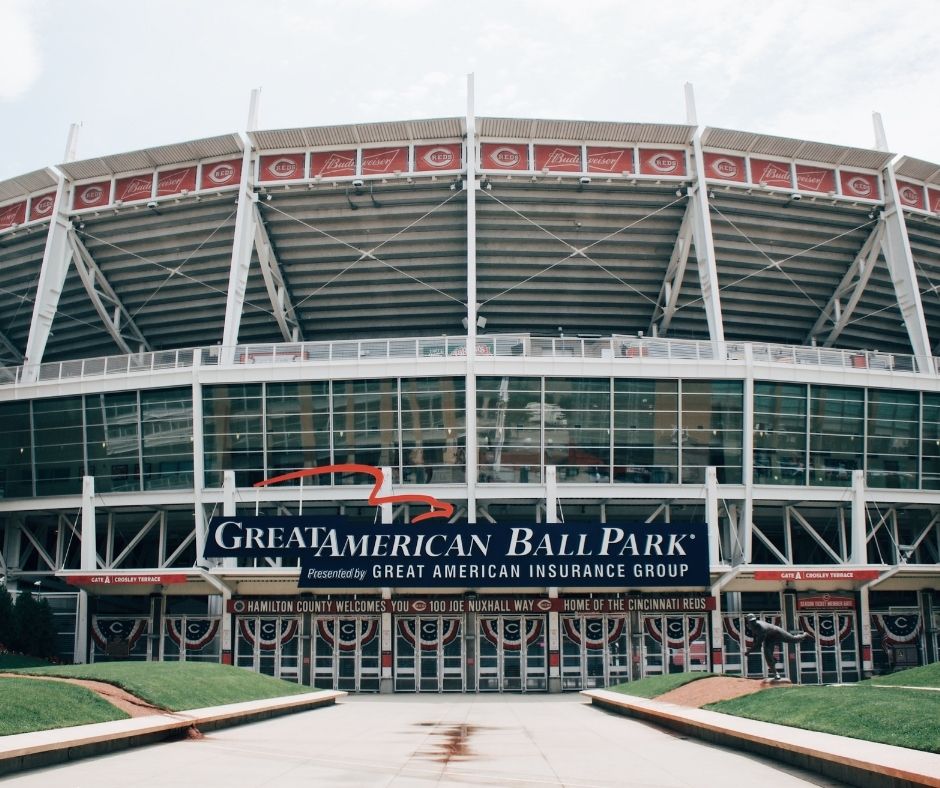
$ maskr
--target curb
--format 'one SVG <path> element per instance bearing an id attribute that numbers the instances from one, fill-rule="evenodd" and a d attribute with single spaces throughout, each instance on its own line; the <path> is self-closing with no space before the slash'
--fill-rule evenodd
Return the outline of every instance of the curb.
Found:
<path id="1" fill-rule="evenodd" d="M 11 735 L 0 738 L 0 776 L 29 769 L 39 768 L 88 757 L 186 736 L 191 728 L 208 731 L 332 705 L 348 693 L 336 691 L 320 691 L 291 696 L 139 717 L 123 720 Z"/>
<path id="2" fill-rule="evenodd" d="M 858 786 L 877 788 L 900 788 L 908 786 L 930 786 L 940 788 L 940 755 L 899 747 L 757 721 L 706 710 L 640 698 L 603 690 L 581 692 L 595 705 L 606 710 L 660 725 L 716 744 L 755 753 Z"/>

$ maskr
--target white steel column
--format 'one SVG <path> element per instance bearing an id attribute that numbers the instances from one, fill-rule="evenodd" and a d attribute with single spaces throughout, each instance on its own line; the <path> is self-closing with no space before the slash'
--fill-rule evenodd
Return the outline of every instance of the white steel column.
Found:
<path id="1" fill-rule="evenodd" d="M 549 634 L 548 651 L 549 666 L 548 685 L 549 692 L 561 692 L 560 653 L 560 613 L 553 610 L 548 613 Z M 546 512 L 546 524 L 558 524 L 558 508 L 557 469 L 555 465 L 545 466 Z M 549 598 L 558 598 L 558 587 L 548 588 Z"/>
<path id="2" fill-rule="evenodd" d="M 95 505 L 94 498 L 95 492 L 94 477 L 84 476 L 82 483 L 80 569 L 84 571 L 94 571 L 97 567 Z M 89 613 L 89 597 L 87 591 L 79 590 L 77 597 L 75 638 L 74 644 L 73 659 L 77 664 L 86 663 L 88 654 L 88 633 L 90 628 Z"/>
<path id="3" fill-rule="evenodd" d="M 852 475 L 851 523 L 850 528 L 851 533 L 849 563 L 854 565 L 867 564 L 867 542 L 866 538 L 867 522 L 867 513 L 865 489 L 865 474 L 863 470 L 853 470 Z"/>
<path id="4" fill-rule="evenodd" d="M 718 512 L 719 512 L 718 502 L 719 498 L 716 467 L 710 466 L 705 469 L 705 505 L 707 526 L 709 541 L 709 566 L 717 566 L 720 562 L 720 533 Z"/>
<path id="5" fill-rule="evenodd" d="M 901 210 L 893 160 L 882 169 L 885 203 L 885 232 L 882 242 L 882 247 L 899 306 L 914 354 L 917 358 L 917 371 L 921 373 L 934 374 L 930 339 L 927 331 L 919 287 L 904 216 Z M 873 118 L 878 150 L 887 151 L 887 142 L 880 113 L 874 113 Z"/>
<path id="6" fill-rule="evenodd" d="M 196 565 L 205 567 L 209 564 L 204 557 L 207 532 L 207 526 L 203 504 L 203 493 L 205 486 L 205 477 L 202 385 L 200 379 L 202 352 L 198 349 L 193 353 L 192 410 L 193 487 L 195 540 L 196 544 Z"/>
<path id="7" fill-rule="evenodd" d="M 383 477 L 382 484 L 379 491 L 379 496 L 387 498 L 393 494 L 392 487 L 392 468 L 384 465 L 381 469 Z M 389 503 L 380 504 L 381 524 L 386 525 L 393 523 L 393 505 Z"/>
<path id="8" fill-rule="evenodd" d="M 380 693 L 389 693 L 394 691 L 392 665 L 392 620 L 391 613 L 382 612 L 381 617 L 381 664 Z M 387 497 L 392 495 L 392 467 L 385 466 L 381 468 L 383 480 L 379 493 L 381 497 Z M 390 525 L 393 521 L 393 504 L 380 504 L 381 521 L 382 525 Z M 390 587 L 381 587 L 382 600 L 390 600 L 392 595 Z"/>
<path id="9" fill-rule="evenodd" d="M 693 138 L 693 152 L 695 172 L 695 183 L 689 190 L 690 200 L 694 202 L 693 221 L 693 231 L 700 284 L 709 332 L 709 337 L 712 342 L 724 342 L 723 323 L 719 292 L 719 284 L 710 217 L 710 213 L 701 142 L 701 129 L 698 124 L 695 108 L 693 88 L 689 82 L 685 86 L 688 123 L 698 126 Z"/>
<path id="10" fill-rule="evenodd" d="M 739 521 L 737 531 L 741 552 L 737 559 L 733 556 L 731 562 L 749 564 L 752 559 L 753 521 L 753 483 L 754 465 L 753 460 L 754 412 L 754 390 L 753 347 L 749 342 L 745 347 L 745 356 L 746 370 L 744 384 L 743 466 L 745 495 L 739 514 Z"/>
<path id="11" fill-rule="evenodd" d="M 245 296 L 249 269 L 253 250 L 255 213 L 254 207 L 257 197 L 252 188 L 253 183 L 251 142 L 247 134 L 241 134 L 244 147 L 230 271 L 223 336 L 223 357 L 226 362 L 232 362 L 237 343 Z M 254 89 L 251 94 L 247 131 L 254 131 L 256 127 L 260 90 Z"/>
<path id="12" fill-rule="evenodd" d="M 467 301 L 467 337 L 465 399 L 465 447 L 467 506 L 468 523 L 476 523 L 476 488 L 478 473 L 475 358 L 477 341 L 477 322 L 478 316 L 476 275 L 476 193 L 479 186 L 476 175 L 476 150 L 474 94 L 474 74 L 467 75 L 466 152 L 466 177 L 464 183 L 466 195 L 467 271 L 466 285 Z"/>

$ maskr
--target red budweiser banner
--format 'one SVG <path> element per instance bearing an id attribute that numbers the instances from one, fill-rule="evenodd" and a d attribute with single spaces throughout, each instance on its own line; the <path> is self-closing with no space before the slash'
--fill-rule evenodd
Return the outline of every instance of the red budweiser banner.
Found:
<path id="1" fill-rule="evenodd" d="M 148 173 L 143 175 L 139 175 L 122 178 L 117 179 L 115 185 L 115 201 L 119 200 L 123 202 L 128 202 L 138 200 L 149 199 L 152 195 L 153 177 L 153 173 Z"/>
<path id="2" fill-rule="evenodd" d="M 337 151 L 315 152 L 311 154 L 310 177 L 341 177 L 352 176 L 356 174 L 356 150 L 343 150 Z"/>
<path id="3" fill-rule="evenodd" d="M 107 180 L 89 184 L 83 184 L 75 188 L 73 208 L 77 210 L 103 206 L 110 202 L 111 186 L 111 181 Z"/>
<path id="4" fill-rule="evenodd" d="M 35 220 L 48 217 L 52 214 L 55 203 L 55 192 L 51 192 L 41 195 L 35 196 L 31 199 L 30 208 L 30 220 Z"/>
<path id="5" fill-rule="evenodd" d="M 640 174 L 647 175 L 676 176 L 684 177 L 687 173 L 685 152 L 681 150 L 668 149 L 649 149 L 639 148 L 639 167 Z"/>
<path id="6" fill-rule="evenodd" d="M 880 191 L 878 185 L 878 176 L 872 174 L 841 171 L 840 176 L 841 189 L 844 196 L 875 200 L 880 199 Z"/>
<path id="7" fill-rule="evenodd" d="M 231 160 L 202 164 L 201 189 L 210 189 L 238 185 L 241 177 L 242 161 L 240 158 Z"/>
<path id="8" fill-rule="evenodd" d="M 780 162 L 755 158 L 751 158 L 751 182 L 762 186 L 782 188 L 792 188 L 792 181 L 791 168 L 789 162 Z"/>
<path id="9" fill-rule="evenodd" d="M 905 206 L 917 209 L 924 210 L 925 206 L 924 187 L 916 184 L 900 180 L 896 180 L 900 202 Z"/>
<path id="10" fill-rule="evenodd" d="M 284 154 L 264 155 L 260 156 L 259 175 L 260 182 L 303 179 L 305 172 L 305 153 L 285 153 Z"/>
<path id="11" fill-rule="evenodd" d="M 26 201 L 16 203 L 0 208 L 0 229 L 5 229 L 25 222 L 26 212 Z"/>
<path id="12" fill-rule="evenodd" d="M 396 147 L 395 148 L 367 149 L 362 150 L 361 169 L 361 174 L 365 175 L 372 174 L 392 174 L 408 171 L 408 147 Z"/>
<path id="13" fill-rule="evenodd" d="M 634 174 L 633 148 L 590 147 L 590 145 L 587 149 L 587 171 L 593 173 Z"/>
<path id="14" fill-rule="evenodd" d="M 459 170 L 462 166 L 462 147 L 460 143 L 446 143 L 448 144 L 415 145 L 415 170 L 421 172 Z"/>
<path id="15" fill-rule="evenodd" d="M 928 199 L 928 210 L 934 213 L 940 213 L 940 190 L 934 189 L 928 187 L 927 191 Z"/>
<path id="16" fill-rule="evenodd" d="M 196 187 L 196 166 L 164 171 L 159 172 L 157 178 L 157 196 L 164 196 L 194 191 Z"/>
<path id="17" fill-rule="evenodd" d="M 501 170 L 528 170 L 528 145 L 523 143 L 481 143 L 481 168 L 488 170 L 496 169 Z"/>
<path id="18" fill-rule="evenodd" d="M 746 182 L 746 170 L 744 157 L 720 153 L 706 152 L 703 155 L 706 178 L 720 179 L 729 181 Z"/>
<path id="19" fill-rule="evenodd" d="M 813 165 L 795 164 L 797 188 L 802 191 L 809 191 L 829 194 L 835 192 L 835 174 L 834 170 Z"/>
<path id="20" fill-rule="evenodd" d="M 534 169 L 542 171 L 573 172 L 582 172 L 581 151 L 581 146 L 543 145 L 535 145 L 534 157 L 535 161 Z"/>

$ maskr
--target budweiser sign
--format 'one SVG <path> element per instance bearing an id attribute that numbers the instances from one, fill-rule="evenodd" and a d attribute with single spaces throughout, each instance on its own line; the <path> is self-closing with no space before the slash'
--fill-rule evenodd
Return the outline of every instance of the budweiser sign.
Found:
<path id="1" fill-rule="evenodd" d="M 148 199 L 151 195 L 153 182 L 153 173 L 145 175 L 134 176 L 117 180 L 115 192 L 116 200 L 129 201 L 144 199 Z"/>
<path id="2" fill-rule="evenodd" d="M 927 188 L 928 202 L 928 209 L 934 213 L 940 213 L 940 190 Z"/>
<path id="3" fill-rule="evenodd" d="M 343 151 L 332 151 L 315 153 L 311 153 L 311 162 L 310 173 L 311 177 L 340 177 L 356 175 L 356 150 L 345 150 Z"/>
<path id="4" fill-rule="evenodd" d="M 808 191 L 824 193 L 835 193 L 835 174 L 833 170 L 809 165 L 795 164 L 797 188 L 802 191 Z"/>
<path id="5" fill-rule="evenodd" d="M 108 204 L 110 196 L 110 181 L 101 182 L 77 187 L 74 208 L 79 209 L 97 207 Z"/>
<path id="6" fill-rule="evenodd" d="M 301 179 L 304 174 L 304 153 L 285 154 L 262 156 L 260 160 L 259 175 L 259 180 L 263 181 Z"/>
<path id="7" fill-rule="evenodd" d="M 25 221 L 26 207 L 26 202 L 20 202 L 0 208 L 0 229 L 5 229 L 16 225 L 21 224 Z"/>
<path id="8" fill-rule="evenodd" d="M 587 147 L 587 172 L 604 173 L 617 173 L 630 174 L 634 172 L 633 152 L 632 148 L 609 148 Z"/>
<path id="9" fill-rule="evenodd" d="M 842 171 L 840 174 L 841 185 L 843 195 L 865 199 L 879 199 L 879 192 L 877 182 L 877 176 L 863 173 L 855 173 Z"/>
<path id="10" fill-rule="evenodd" d="M 924 201 L 923 188 L 918 185 L 901 181 L 897 181 L 898 192 L 901 203 L 905 206 L 924 210 Z"/>
<path id="11" fill-rule="evenodd" d="M 757 159 L 751 158 L 751 182 L 763 186 L 783 188 L 792 188 L 792 181 L 789 163 Z"/>
<path id="12" fill-rule="evenodd" d="M 55 203 L 55 193 L 51 192 L 40 196 L 33 197 L 30 206 L 30 219 L 34 220 L 47 217 L 51 215 L 53 211 Z"/>
<path id="13" fill-rule="evenodd" d="M 640 173 L 646 175 L 675 176 L 686 176 L 686 170 L 685 151 L 672 150 L 639 149 Z"/>
<path id="14" fill-rule="evenodd" d="M 361 169 L 361 174 L 389 174 L 408 170 L 408 150 L 405 146 L 396 148 L 371 150 L 363 150 L 362 154 Z"/>
<path id="15" fill-rule="evenodd" d="M 704 161 L 707 177 L 741 182 L 745 181 L 745 166 L 743 157 L 705 152 Z"/>
<path id="16" fill-rule="evenodd" d="M 237 184 L 240 180 L 242 163 L 240 159 L 204 164 L 202 171 L 202 188 L 206 189 L 217 188 Z"/>
<path id="17" fill-rule="evenodd" d="M 535 145 L 535 169 L 540 170 L 569 172 L 582 172 L 581 151 L 581 146 Z"/>
<path id="18" fill-rule="evenodd" d="M 482 169 L 519 170 L 528 170 L 528 146 L 524 144 L 483 143 L 481 147 Z"/>
<path id="19" fill-rule="evenodd" d="M 157 196 L 163 196 L 177 194 L 186 191 L 191 191 L 195 190 L 196 184 L 196 167 L 189 167 L 180 169 L 164 171 L 158 173 L 157 182 Z"/>
<path id="20" fill-rule="evenodd" d="M 447 144 L 421 145 L 415 146 L 415 171 L 423 171 L 457 170 L 462 166 L 461 147 L 459 143 Z"/>

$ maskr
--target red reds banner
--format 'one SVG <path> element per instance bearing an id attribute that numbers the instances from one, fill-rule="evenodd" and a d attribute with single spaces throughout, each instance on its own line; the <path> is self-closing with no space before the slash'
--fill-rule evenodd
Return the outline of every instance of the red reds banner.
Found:
<path id="1" fill-rule="evenodd" d="M 751 158 L 751 182 L 763 186 L 792 189 L 792 182 L 791 168 L 789 162 L 782 162 Z"/>
<path id="2" fill-rule="evenodd" d="M 164 171 L 159 172 L 157 178 L 157 196 L 164 196 L 194 191 L 196 187 L 196 166 L 184 168 Z"/>
<path id="3" fill-rule="evenodd" d="M 927 209 L 934 213 L 940 213 L 940 190 L 928 188 L 927 191 L 927 197 L 928 201 L 927 205 Z"/>
<path id="4" fill-rule="evenodd" d="M 148 199 L 152 196 L 153 173 L 146 173 L 148 174 L 127 177 L 117 179 L 115 186 L 115 201 L 129 202 L 137 200 Z"/>
<path id="5" fill-rule="evenodd" d="M 685 152 L 681 150 L 647 149 L 639 148 L 639 167 L 640 174 L 647 175 L 672 176 L 686 176 L 686 161 Z"/>
<path id="6" fill-rule="evenodd" d="M 481 168 L 487 170 L 511 170 L 515 171 L 528 169 L 528 145 L 523 143 L 481 143 Z"/>
<path id="7" fill-rule="evenodd" d="M 801 191 L 807 191 L 823 193 L 835 193 L 835 174 L 833 170 L 813 165 L 795 164 L 796 171 L 797 189 Z"/>
<path id="8" fill-rule="evenodd" d="M 310 177 L 341 177 L 352 176 L 356 174 L 356 150 L 343 150 L 340 151 L 315 152 L 311 154 Z"/>
<path id="9" fill-rule="evenodd" d="M 361 174 L 365 175 L 372 174 L 391 174 L 408 171 L 408 147 L 396 147 L 395 148 L 367 149 L 362 150 L 361 169 Z"/>
<path id="10" fill-rule="evenodd" d="M 286 154 L 264 155 L 260 157 L 259 174 L 258 180 L 262 182 L 303 179 L 305 172 L 305 153 L 287 153 Z"/>
<path id="11" fill-rule="evenodd" d="M 421 172 L 459 170 L 462 166 L 462 147 L 460 143 L 446 143 L 448 144 L 415 145 L 415 170 Z"/>
<path id="12" fill-rule="evenodd" d="M 899 180 L 896 180 L 900 202 L 906 207 L 924 210 L 925 208 L 924 187 L 919 185 Z"/>
<path id="13" fill-rule="evenodd" d="M 581 146 L 543 145 L 535 145 L 534 157 L 535 161 L 534 169 L 542 171 L 571 172 L 582 172 L 581 151 Z"/>
<path id="14" fill-rule="evenodd" d="M 50 192 L 45 194 L 35 196 L 31 199 L 30 206 L 30 221 L 48 217 L 52 214 L 55 203 L 55 192 Z"/>
<path id="15" fill-rule="evenodd" d="M 840 171 L 840 182 L 843 196 L 874 200 L 880 199 L 880 191 L 878 185 L 878 176 L 872 174 Z"/>
<path id="16" fill-rule="evenodd" d="M 633 148 L 627 148 L 589 147 L 587 149 L 587 171 L 594 173 L 606 173 L 629 174 L 634 173 Z"/>
<path id="17" fill-rule="evenodd" d="M 746 174 L 745 161 L 743 157 L 719 153 L 705 152 L 704 156 L 705 177 L 730 181 L 741 182 L 746 182 Z"/>
<path id="18" fill-rule="evenodd" d="M 0 230 L 8 228 L 25 222 L 26 212 L 26 202 L 24 201 L 8 205 L 0 208 Z"/>
<path id="19" fill-rule="evenodd" d="M 83 184 L 75 188 L 73 208 L 77 210 L 103 206 L 108 204 L 110 200 L 111 188 L 111 184 L 110 180 L 106 180 L 90 184 Z"/>
<path id="20" fill-rule="evenodd" d="M 202 168 L 201 189 L 210 189 L 238 185 L 241 177 L 242 160 L 240 158 L 220 162 L 204 163 Z"/>

